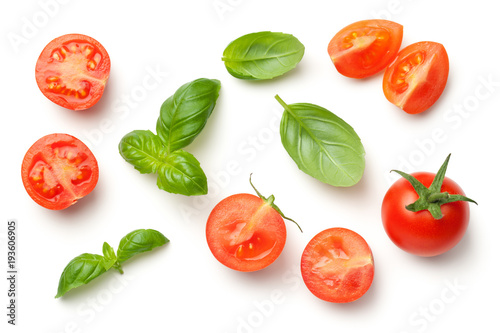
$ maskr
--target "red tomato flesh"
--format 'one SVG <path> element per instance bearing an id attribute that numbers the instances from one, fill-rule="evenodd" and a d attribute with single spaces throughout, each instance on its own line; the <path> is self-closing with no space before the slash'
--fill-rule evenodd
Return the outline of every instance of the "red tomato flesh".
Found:
<path id="1" fill-rule="evenodd" d="M 276 210 L 259 197 L 249 194 L 235 194 L 224 199 L 215 206 L 208 219 L 206 227 L 206 235 L 208 246 L 217 260 L 229 268 L 240 271 L 255 271 L 266 267 L 276 260 L 284 248 L 286 237 L 286 229 L 283 219 Z"/>
<path id="2" fill-rule="evenodd" d="M 81 110 L 90 108 L 101 98 L 110 73 L 110 58 L 104 47 L 96 40 L 88 36 L 80 34 L 67 34 L 54 39 L 42 51 L 37 61 L 35 73 L 37 84 L 42 93 L 53 102 L 63 107 L 74 110 Z"/>
<path id="3" fill-rule="evenodd" d="M 371 285 L 374 275 L 374 264 L 372 252 L 365 240 L 356 232 L 343 228 L 331 228 L 323 231 L 313 237 L 304 250 L 301 260 L 301 270 L 303 279 L 307 287 L 314 295 L 323 300 L 336 303 L 343 303 L 355 301 L 365 294 Z"/>
<path id="4" fill-rule="evenodd" d="M 394 62 L 386 69 L 383 80 L 383 90 L 386 97 L 390 102 L 410 114 L 415 114 L 420 113 L 428 109 L 438 100 L 445 88 L 447 81 L 449 70 L 449 61 L 447 53 L 443 45 L 433 42 L 420 42 L 412 44 L 401 50 Z"/>
<path id="5" fill-rule="evenodd" d="M 30 197 L 40 205 L 48 209 L 57 210 L 66 208 L 73 204 L 79 199 L 90 193 L 96 185 L 99 173 L 97 162 L 93 154 L 85 144 L 76 138 L 67 134 L 51 134 L 41 138 L 32 145 L 24 156 L 21 171 L 23 184 Z"/>
<path id="6" fill-rule="evenodd" d="M 336 34 L 331 40 L 328 46 L 328 52 L 332 61 L 339 73 L 345 76 L 353 78 L 364 78 L 375 74 L 381 71 L 385 68 L 394 60 L 401 45 L 403 33 L 403 26 L 392 21 L 375 19 L 356 22 L 345 27 Z"/>
<path id="7" fill-rule="evenodd" d="M 401 178 L 390 187 L 383 200 L 382 207 L 382 218 L 384 229 L 391 240 L 400 248 L 407 252 L 420 256 L 428 257 L 439 255 L 451 249 L 463 238 L 469 223 L 469 204 L 464 201 L 451 202 L 441 205 L 443 217 L 437 221 L 428 210 L 414 212 L 404 208 L 418 199 L 418 195 L 406 179 Z M 457 183 L 445 176 L 440 192 L 464 195 L 463 191 Z M 436 175 L 428 172 L 418 172 L 411 174 L 426 187 L 430 186 Z"/>

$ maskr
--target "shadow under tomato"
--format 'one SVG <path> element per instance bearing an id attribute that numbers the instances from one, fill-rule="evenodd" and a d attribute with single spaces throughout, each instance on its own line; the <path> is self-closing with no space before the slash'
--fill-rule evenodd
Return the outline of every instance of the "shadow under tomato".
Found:
<path id="1" fill-rule="evenodd" d="M 61 214 L 67 216 L 85 214 L 85 211 L 92 209 L 89 207 L 95 205 L 99 200 L 100 193 L 99 184 L 88 194 L 84 197 L 79 199 L 76 203 L 60 211 Z"/>

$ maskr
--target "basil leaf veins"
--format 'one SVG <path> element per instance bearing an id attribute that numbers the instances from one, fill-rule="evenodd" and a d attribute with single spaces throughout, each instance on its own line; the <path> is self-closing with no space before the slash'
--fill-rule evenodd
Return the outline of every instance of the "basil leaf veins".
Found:
<path id="1" fill-rule="evenodd" d="M 325 183 L 335 186 L 348 187 L 358 183 L 364 173 L 365 163 L 365 151 L 360 139 L 352 127 L 343 120 L 328 110 L 317 105 L 307 103 L 287 104 L 279 96 L 275 97 L 285 109 L 280 124 L 280 132 L 282 144 L 290 156 L 301 170 L 307 174 Z"/>
<path id="2" fill-rule="evenodd" d="M 204 127 L 214 108 L 218 97 L 221 85 L 220 81 L 201 78 L 187 83 L 182 86 L 170 97 L 162 104 L 160 111 L 160 115 L 157 122 L 156 130 L 168 153 L 185 147 L 191 143 L 200 133 Z"/>
<path id="3" fill-rule="evenodd" d="M 121 239 L 118 249 L 117 254 L 117 259 L 119 263 L 121 263 L 129 259 L 133 256 L 145 252 L 150 251 L 155 248 L 161 246 L 165 244 L 169 241 L 164 235 L 157 231 L 152 229 L 139 229 L 131 232 Z"/>
<path id="4" fill-rule="evenodd" d="M 261 32 L 251 33 L 240 37 L 231 42 L 224 51 L 222 58 L 229 73 L 236 78 L 250 80 L 264 80 L 273 78 L 282 75 L 294 68 L 301 60 L 304 54 L 305 47 L 294 35 L 277 32 L 263 31 Z"/>
<path id="5" fill-rule="evenodd" d="M 63 271 L 60 278 L 56 298 L 59 298 L 72 289 L 88 283 L 110 269 L 113 265 L 115 261 L 106 258 L 100 255 L 85 253 L 70 261 Z"/>

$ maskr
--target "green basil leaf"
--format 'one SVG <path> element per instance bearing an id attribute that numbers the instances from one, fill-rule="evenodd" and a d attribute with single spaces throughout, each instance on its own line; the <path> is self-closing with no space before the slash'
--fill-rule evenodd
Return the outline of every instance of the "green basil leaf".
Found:
<path id="1" fill-rule="evenodd" d="M 160 115 L 157 122 L 156 130 L 168 153 L 185 147 L 191 143 L 199 134 L 203 129 L 215 106 L 221 86 L 220 81 L 202 78 L 185 84 L 179 88 L 176 92 L 163 103 L 160 110 Z"/>
<path id="2" fill-rule="evenodd" d="M 107 259 L 100 255 L 85 253 L 75 258 L 66 266 L 61 275 L 56 298 L 59 298 L 72 289 L 88 283 L 104 273 L 110 268 L 112 267 L 116 259 Z"/>
<path id="3" fill-rule="evenodd" d="M 166 154 L 165 150 L 159 137 L 148 130 L 135 130 L 125 135 L 121 140 L 119 144 L 119 151 L 122 157 L 129 163 L 133 165 L 135 169 L 142 173 L 155 173 L 161 164 L 163 159 Z"/>
<path id="4" fill-rule="evenodd" d="M 300 169 L 307 174 L 323 182 L 334 186 L 345 187 L 355 185 L 361 178 L 365 169 L 364 148 L 359 137 L 352 127 L 336 115 L 324 108 L 314 104 L 302 103 L 287 105 L 276 95 L 277 100 L 281 103 L 285 110 L 282 117 L 280 127 L 281 140 L 284 147 Z"/>
<path id="5" fill-rule="evenodd" d="M 117 252 L 117 260 L 119 264 L 125 261 L 138 254 L 145 252 L 150 251 L 154 248 L 161 246 L 165 244 L 169 241 L 163 234 L 155 230 L 151 229 L 139 229 L 131 232 L 121 239 Z"/>
<path id="6" fill-rule="evenodd" d="M 105 268 L 107 270 L 112 267 L 112 265 L 116 262 L 117 258 L 113 248 L 106 242 L 104 242 L 102 251 L 103 251 L 104 258 L 106 259 L 108 264 L 111 262 L 112 262 L 111 266 Z"/>
<path id="7" fill-rule="evenodd" d="M 231 42 L 224 51 L 222 58 L 229 73 L 236 78 L 251 80 L 260 80 L 271 79 L 287 72 L 294 68 L 301 60 L 304 54 L 305 47 L 297 38 L 292 35 L 278 32 L 263 31 L 242 36 Z"/>
<path id="8" fill-rule="evenodd" d="M 194 195 L 203 195 L 208 193 L 207 177 L 203 171 L 198 160 L 191 154 L 182 150 L 176 150 L 168 155 L 160 166 L 158 172 L 159 173 L 157 184 L 159 188 L 172 193 L 181 194 L 189 196 Z"/>

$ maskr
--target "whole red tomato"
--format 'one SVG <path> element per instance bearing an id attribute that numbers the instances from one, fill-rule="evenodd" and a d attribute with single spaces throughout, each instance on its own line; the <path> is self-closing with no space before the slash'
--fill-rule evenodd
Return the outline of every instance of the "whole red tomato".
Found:
<path id="1" fill-rule="evenodd" d="M 382 205 L 382 219 L 385 230 L 389 237 L 399 248 L 416 255 L 427 257 L 439 255 L 451 249 L 461 240 L 465 233 L 469 222 L 469 207 L 468 202 L 476 202 L 464 196 L 464 192 L 457 183 L 444 176 L 450 156 L 449 156 L 437 174 L 426 172 L 419 172 L 409 175 L 402 172 L 396 171 L 404 177 L 395 182 L 386 193 Z"/>

